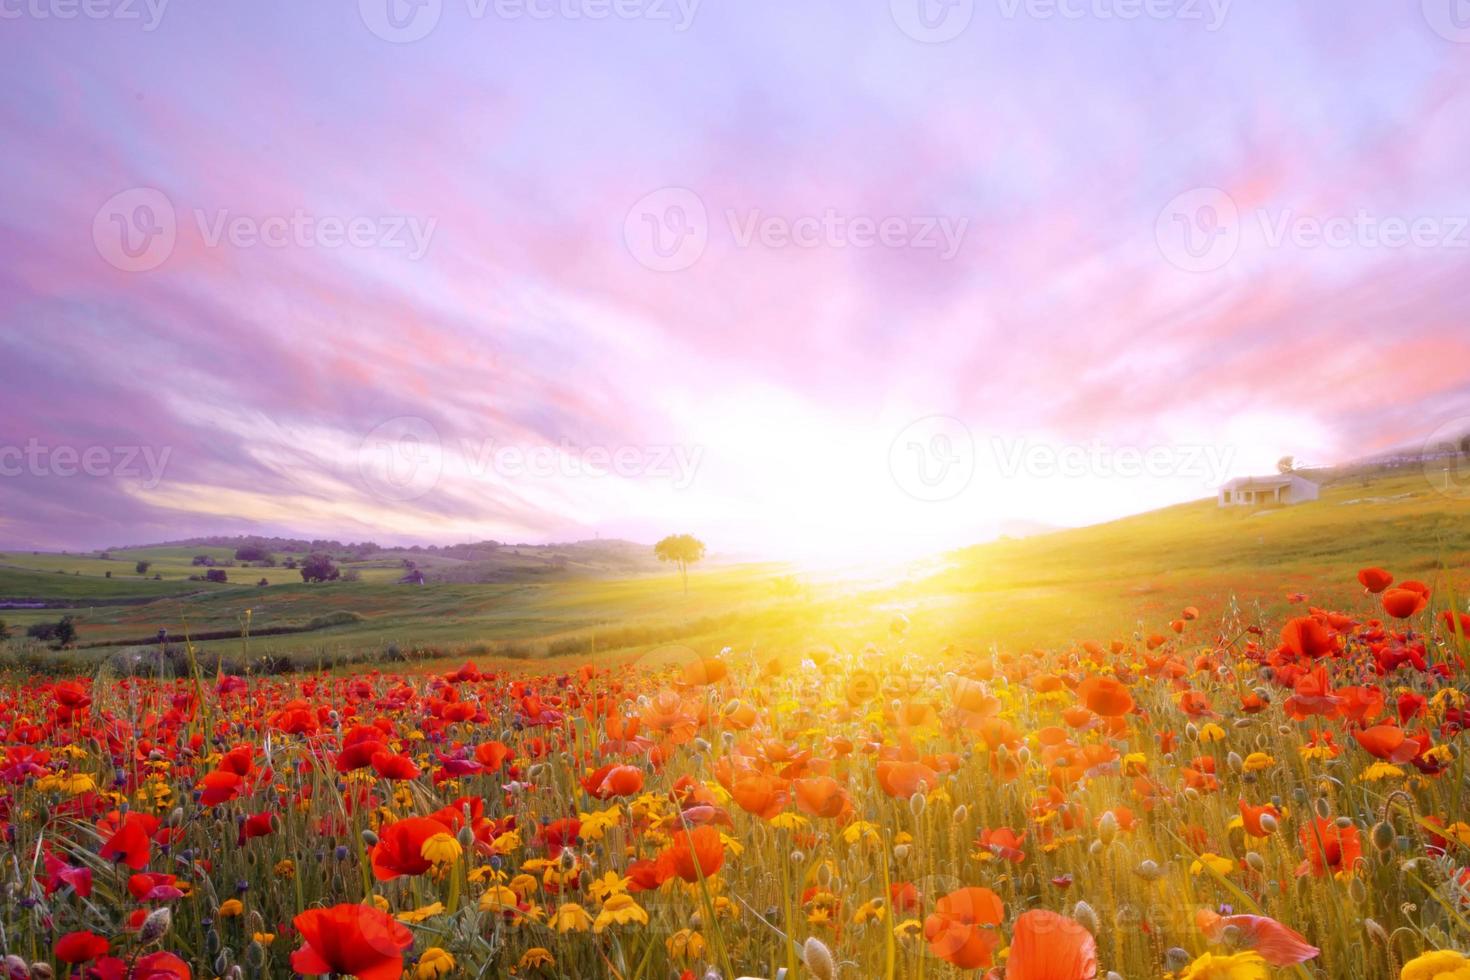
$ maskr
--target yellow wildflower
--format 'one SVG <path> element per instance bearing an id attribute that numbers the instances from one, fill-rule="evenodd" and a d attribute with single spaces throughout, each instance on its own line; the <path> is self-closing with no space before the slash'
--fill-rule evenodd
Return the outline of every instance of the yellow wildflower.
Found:
<path id="1" fill-rule="evenodd" d="M 628 877 L 622 877 L 613 871 L 609 871 L 601 877 L 593 880 L 587 886 L 588 893 L 599 902 L 605 902 L 611 896 L 625 893 L 632 879 Z"/>
<path id="2" fill-rule="evenodd" d="M 606 831 L 618 825 L 621 820 L 621 812 L 617 805 L 605 810 L 579 813 L 580 827 L 580 836 L 585 840 L 594 841 L 602 839 Z"/>
<path id="3" fill-rule="evenodd" d="M 449 952 L 439 947 L 431 947 L 426 949 L 419 959 L 414 971 L 415 980 L 434 980 L 446 976 L 454 970 L 456 965 L 454 958 Z"/>
<path id="4" fill-rule="evenodd" d="M 593 925 L 593 919 L 581 905 L 574 903 L 562 903 L 556 910 L 551 919 L 551 925 L 558 933 L 565 933 L 570 931 L 585 932 Z"/>
<path id="5" fill-rule="evenodd" d="M 1230 859 L 1211 853 L 1203 853 L 1190 865 L 1190 874 L 1197 875 L 1204 873 L 1207 868 L 1222 876 L 1228 875 L 1234 868 L 1234 862 Z"/>
<path id="6" fill-rule="evenodd" d="M 463 850 L 454 835 L 444 832 L 431 835 L 421 846 L 420 853 L 423 858 L 437 865 L 444 865 L 451 864 L 458 860 L 462 854 Z"/>
<path id="7" fill-rule="evenodd" d="M 696 961 L 702 958 L 706 949 L 706 943 L 701 934 L 691 929 L 685 928 L 677 931 L 667 939 L 665 945 L 669 956 L 673 959 L 686 962 Z"/>
<path id="8" fill-rule="evenodd" d="M 1256 952 L 1243 952 L 1226 956 L 1205 953 L 1188 966 L 1179 976 L 1179 980 L 1268 980 L 1267 966 L 1263 958 Z"/>
<path id="9" fill-rule="evenodd" d="M 518 965 L 520 969 L 524 970 L 542 967 L 554 967 L 556 963 L 555 959 L 547 949 L 540 947 L 532 947 L 525 952 L 520 959 Z"/>
<path id="10" fill-rule="evenodd" d="M 1470 980 L 1470 959 L 1461 953 L 1447 950 L 1425 952 L 1403 966 L 1399 980 Z"/>
<path id="11" fill-rule="evenodd" d="M 610 925 L 634 922 L 644 925 L 649 924 L 649 915 L 630 895 L 620 893 L 612 896 L 606 900 L 593 925 L 593 932 L 601 933 Z"/>
<path id="12" fill-rule="evenodd" d="M 416 924 L 443 913 L 445 908 L 442 902 L 433 902 L 435 903 L 400 913 L 394 917 L 399 921 L 409 924 Z"/>

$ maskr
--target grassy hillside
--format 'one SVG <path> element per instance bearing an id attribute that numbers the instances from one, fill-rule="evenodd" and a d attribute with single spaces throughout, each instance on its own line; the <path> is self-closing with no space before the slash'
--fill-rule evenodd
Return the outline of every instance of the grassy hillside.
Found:
<path id="1" fill-rule="evenodd" d="M 1208 615 L 1224 611 L 1232 602 L 1245 609 L 1281 613 L 1294 593 L 1305 593 L 1311 602 L 1358 604 L 1355 570 L 1370 563 L 1465 594 L 1470 553 L 1470 502 L 1435 492 L 1420 474 L 1325 486 L 1319 502 L 1262 510 L 1217 507 L 1213 500 L 1185 504 L 1097 526 L 974 547 L 953 554 L 946 570 L 902 590 L 902 598 L 932 610 L 940 622 L 968 633 L 1018 645 L 1055 643 L 1082 636 L 1102 639 L 1137 628 L 1142 618 L 1155 630 L 1186 605 L 1197 605 Z"/>
<path id="2" fill-rule="evenodd" d="M 149 557 L 167 570 L 164 581 L 95 573 L 98 566 L 131 568 L 137 552 L 114 552 L 111 561 L 73 556 L 10 556 L 4 560 L 53 565 L 53 571 L 0 569 L 0 596 L 55 596 L 75 601 L 82 645 L 147 640 L 162 627 L 172 636 L 223 634 L 198 645 L 208 653 L 239 653 L 248 622 L 250 655 L 279 654 L 313 663 L 340 655 L 429 648 L 447 657 L 558 658 L 632 657 L 673 641 L 706 653 L 730 643 L 796 652 L 813 643 L 863 643 L 901 612 L 910 620 L 902 642 L 1024 648 L 1162 630 L 1184 605 L 1197 605 L 1210 621 L 1236 609 L 1248 619 L 1284 612 L 1295 592 L 1318 602 L 1371 610 L 1354 581 L 1355 569 L 1373 563 L 1435 584 L 1441 597 L 1470 592 L 1470 502 L 1435 493 L 1420 476 L 1328 486 L 1319 502 L 1272 510 L 1218 509 L 1212 500 L 1182 505 L 1103 525 L 964 549 L 882 586 L 801 575 L 777 564 L 695 569 L 686 598 L 673 573 L 596 577 L 602 567 L 589 561 L 579 574 L 525 575 L 487 584 L 399 585 L 402 555 L 384 554 L 357 564 L 361 581 L 306 585 L 289 569 L 231 569 L 227 586 L 187 581 L 193 549 L 154 549 Z M 13 626 L 58 618 L 55 609 L 0 611 Z M 420 564 L 436 572 L 479 563 L 443 557 Z M 274 583 L 265 589 L 249 584 L 264 574 Z M 115 646 L 96 650 L 96 657 L 114 656 Z"/>

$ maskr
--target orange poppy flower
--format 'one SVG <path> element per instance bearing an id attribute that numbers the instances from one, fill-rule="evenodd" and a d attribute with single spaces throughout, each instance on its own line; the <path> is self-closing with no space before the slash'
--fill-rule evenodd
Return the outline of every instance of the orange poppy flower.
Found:
<path id="1" fill-rule="evenodd" d="M 793 782 L 792 786 L 799 809 L 811 816 L 830 818 L 838 817 L 851 808 L 851 803 L 847 793 L 838 782 L 830 777 L 816 777 L 809 779 L 798 779 Z"/>
<path id="2" fill-rule="evenodd" d="M 889 797 L 906 799 L 920 792 L 928 792 L 939 785 L 939 776 L 932 768 L 917 762 L 902 762 L 891 761 L 878 763 L 876 769 L 877 782 Z"/>
<path id="3" fill-rule="evenodd" d="M 1086 707 L 1097 714 L 1106 717 L 1116 717 L 1128 714 L 1134 707 L 1134 700 L 1126 685 L 1113 678 L 1101 676 L 1088 677 L 1078 688 L 1078 696 Z"/>
<path id="4" fill-rule="evenodd" d="M 724 860 L 724 847 L 719 831 L 711 826 L 701 826 L 691 830 L 680 830 L 674 836 L 672 842 L 659 858 L 659 872 L 665 878 L 676 876 L 688 883 L 698 882 L 702 878 L 708 878 L 719 872 Z"/>
<path id="5" fill-rule="evenodd" d="M 1003 919 L 1004 907 L 998 895 L 986 888 L 966 887 L 945 895 L 936 902 L 935 911 L 924 920 L 924 934 L 934 955 L 962 969 L 975 969 L 992 966 L 994 953 L 1001 941 L 997 928 Z"/>
<path id="6" fill-rule="evenodd" d="M 1006 965 L 1005 980 L 1095 980 L 1098 968 L 1096 943 L 1092 935 L 1077 921 L 1048 910 L 1034 909 L 1022 914 L 1015 922 Z"/>

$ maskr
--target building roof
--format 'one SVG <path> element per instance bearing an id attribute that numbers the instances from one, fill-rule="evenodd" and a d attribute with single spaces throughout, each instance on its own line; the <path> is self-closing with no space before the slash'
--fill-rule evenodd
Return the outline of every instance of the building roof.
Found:
<path id="1" fill-rule="evenodd" d="M 1289 486 L 1294 478 L 1291 474 L 1265 477 L 1244 477 L 1231 480 L 1226 483 L 1223 488 L 1227 490 L 1248 489 L 1274 489 Z"/>

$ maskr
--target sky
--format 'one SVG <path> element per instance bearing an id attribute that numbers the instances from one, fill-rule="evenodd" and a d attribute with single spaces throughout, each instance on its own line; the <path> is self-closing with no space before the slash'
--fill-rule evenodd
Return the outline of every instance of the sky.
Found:
<path id="1" fill-rule="evenodd" d="M 95 548 L 213 533 L 282 533 L 386 542 L 543 541 L 697 533 L 716 554 L 791 557 L 938 550 L 1040 525 L 1080 525 L 1209 495 L 1227 477 L 1272 471 L 1279 456 L 1332 463 L 1470 426 L 1470 126 L 1470 19 L 1461 0 L 1376 4 L 1204 0 L 643 0 L 0 0 L 0 547 Z"/>

